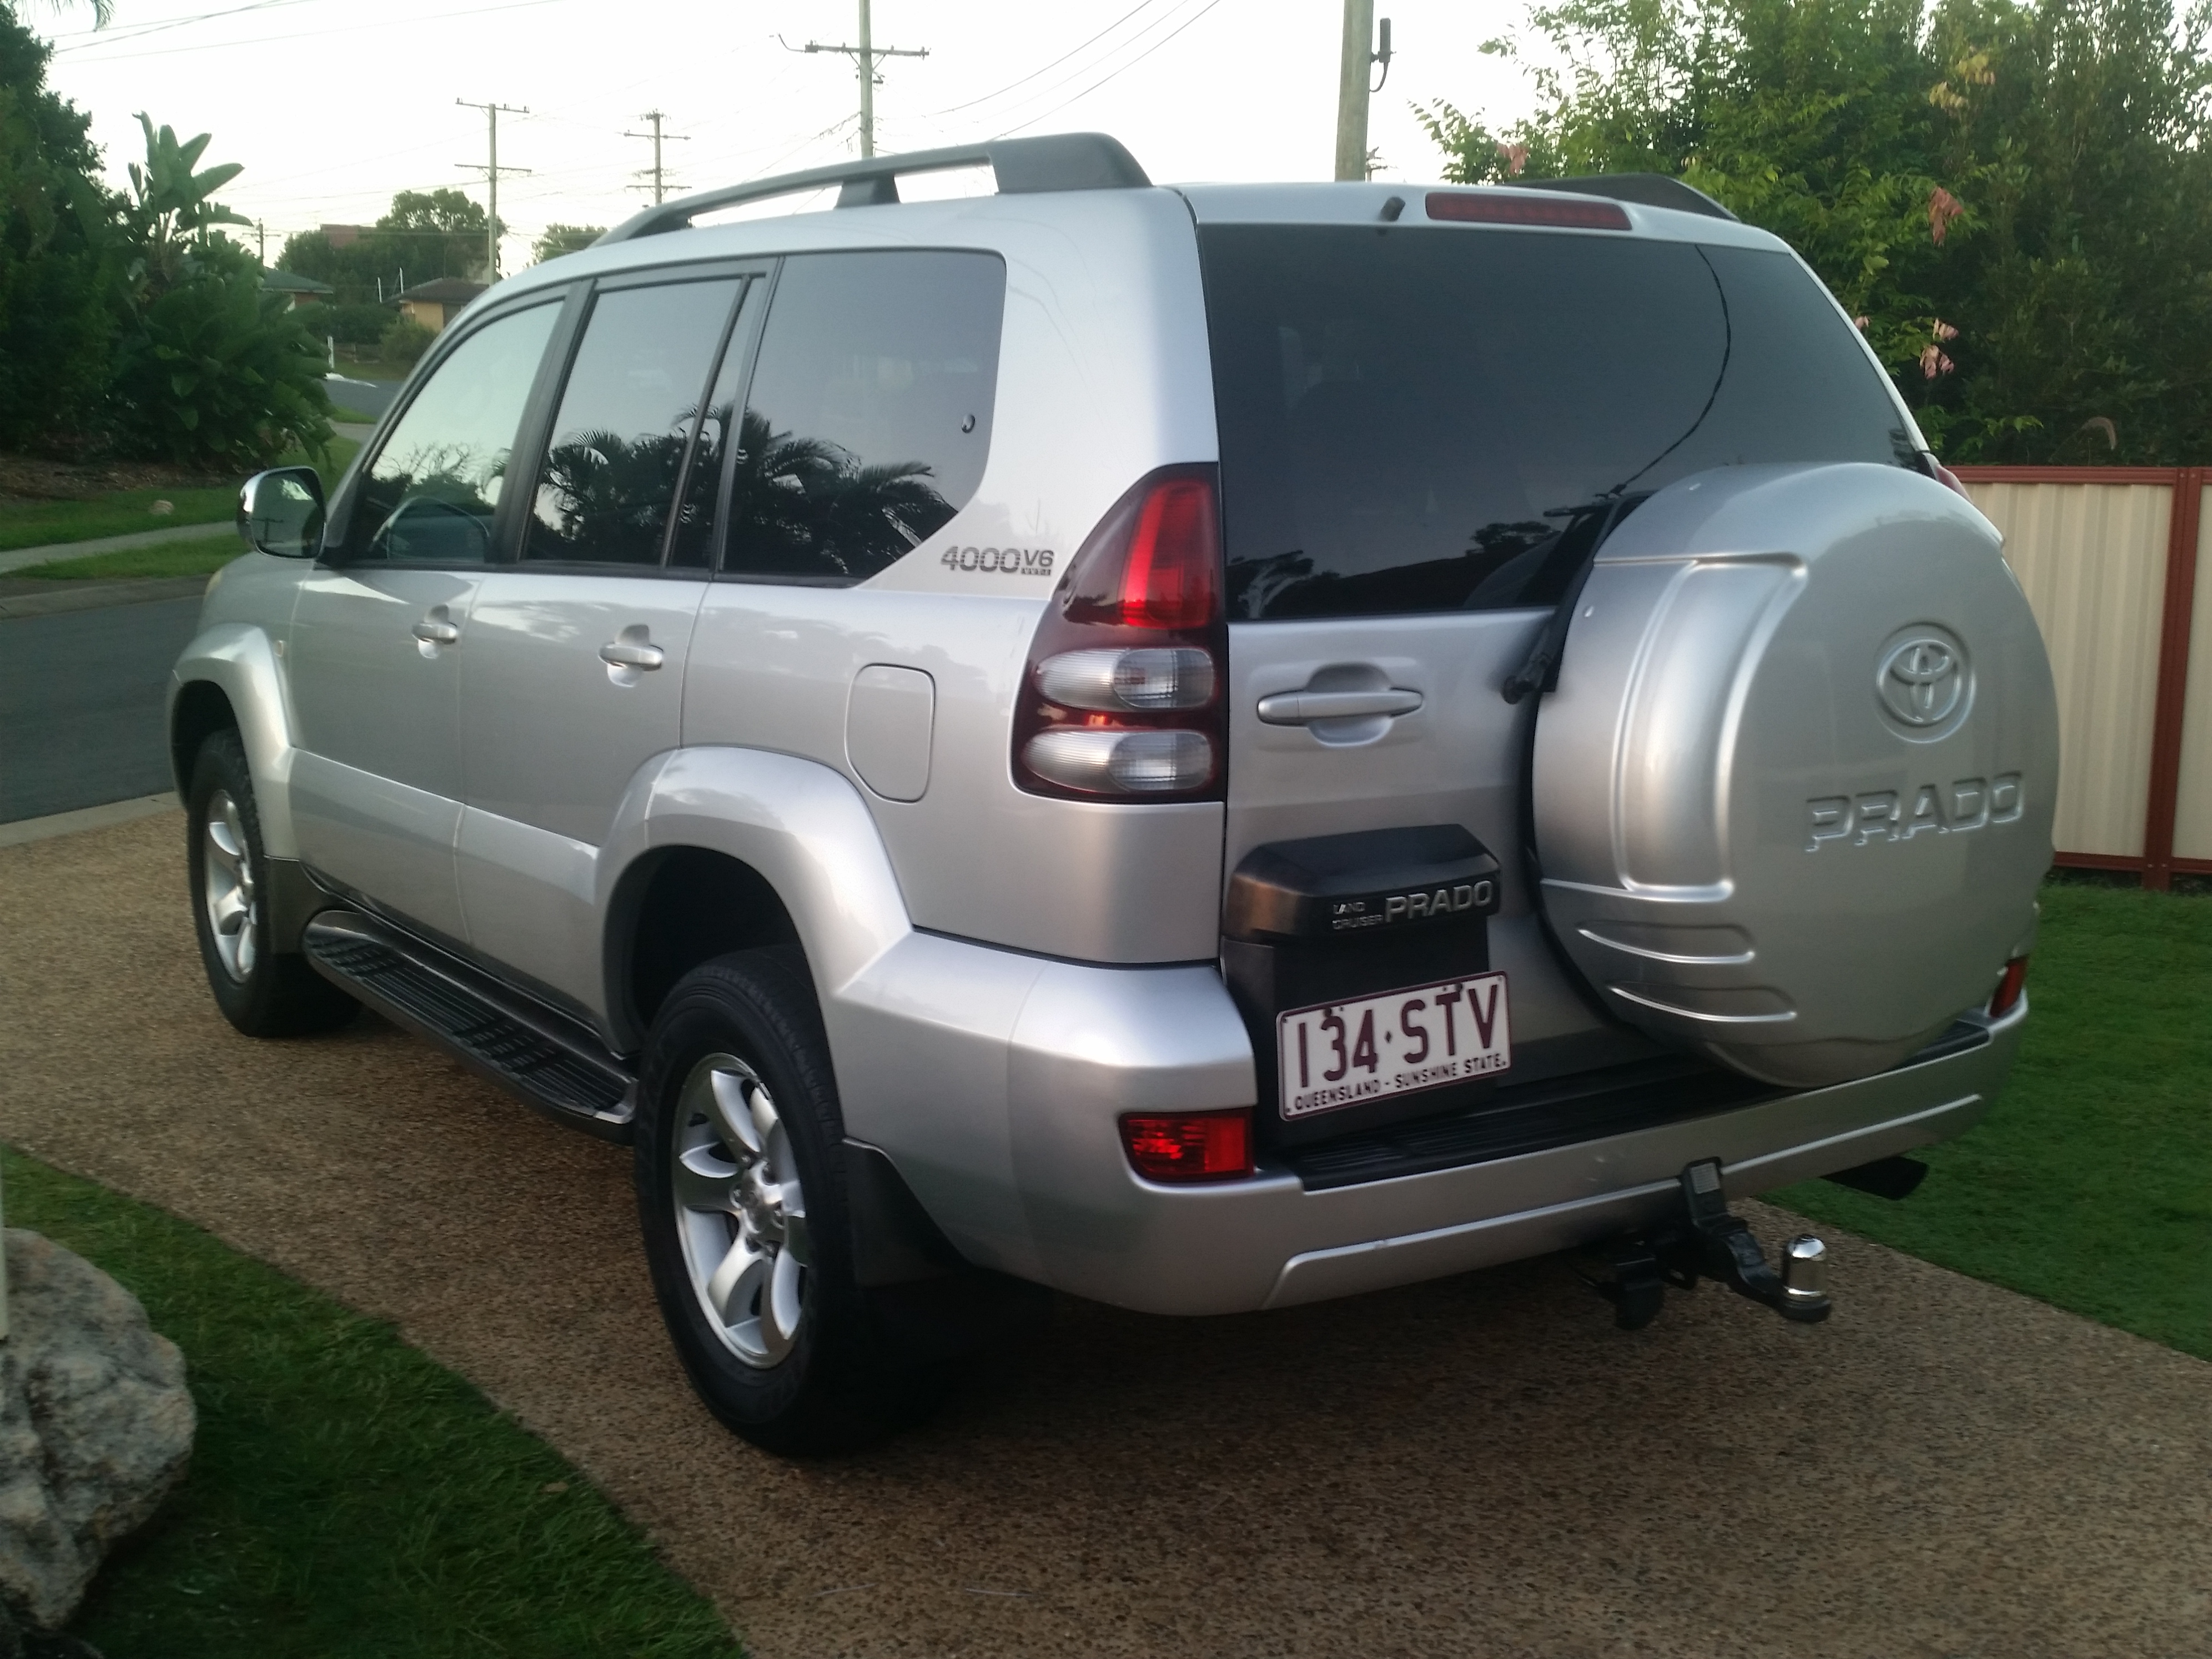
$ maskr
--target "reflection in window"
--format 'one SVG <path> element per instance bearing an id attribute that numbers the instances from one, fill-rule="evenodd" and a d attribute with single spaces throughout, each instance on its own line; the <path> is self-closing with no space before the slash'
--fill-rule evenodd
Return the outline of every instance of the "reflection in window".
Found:
<path id="1" fill-rule="evenodd" d="M 617 290 L 598 296 L 568 379 L 534 497 L 525 549 L 525 558 L 635 565 L 656 565 L 685 449 L 700 414 L 707 378 L 739 283 L 735 278 Z"/>
<path id="2" fill-rule="evenodd" d="M 787 259 L 775 294 L 739 433 L 737 486 L 724 570 L 746 575 L 858 580 L 878 573 L 940 528 L 975 495 L 988 452 L 1005 285 L 1004 265 L 994 254 L 918 251 L 810 255 Z"/>
<path id="3" fill-rule="evenodd" d="M 426 564 L 482 563 L 489 557 L 492 522 L 523 410 L 560 307 L 547 302 L 492 320 L 458 345 L 415 396 L 362 478 L 351 516 L 346 550 L 349 557 Z"/>
<path id="4" fill-rule="evenodd" d="M 1576 234 L 1215 225 L 1200 232 L 1220 441 L 1230 613 L 1239 619 L 1413 613 L 1553 604 L 1610 515 L 1682 477 L 1717 466 L 1773 462 L 1910 463 L 1914 447 L 1878 368 L 1814 279 L 1783 252 Z"/>

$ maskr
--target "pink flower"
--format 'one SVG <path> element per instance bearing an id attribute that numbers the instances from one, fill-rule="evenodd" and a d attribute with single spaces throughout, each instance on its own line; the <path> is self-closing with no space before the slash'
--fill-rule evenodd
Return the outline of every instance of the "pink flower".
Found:
<path id="1" fill-rule="evenodd" d="M 1936 339 L 1940 342 L 1947 342 L 1957 338 L 1960 331 L 1938 319 L 1934 322 L 1933 333 Z"/>
<path id="2" fill-rule="evenodd" d="M 1863 333 L 1869 328 L 1870 319 L 1867 315 L 1856 316 L 1853 320 L 1855 327 Z"/>
<path id="3" fill-rule="evenodd" d="M 1943 244 L 1951 224 L 1965 210 L 1963 203 L 1939 185 L 1932 190 L 1928 203 L 1928 216 L 1933 240 L 1939 246 Z"/>
<path id="4" fill-rule="evenodd" d="M 1952 360 L 1936 345 L 1932 343 L 1923 349 L 1920 355 L 1919 362 L 1924 378 L 1931 380 L 1953 372 L 1955 367 Z"/>
<path id="5" fill-rule="evenodd" d="M 1498 143 L 1496 146 L 1498 155 L 1507 163 L 1508 177 L 1516 177 L 1523 171 L 1528 154 L 1526 144 Z"/>

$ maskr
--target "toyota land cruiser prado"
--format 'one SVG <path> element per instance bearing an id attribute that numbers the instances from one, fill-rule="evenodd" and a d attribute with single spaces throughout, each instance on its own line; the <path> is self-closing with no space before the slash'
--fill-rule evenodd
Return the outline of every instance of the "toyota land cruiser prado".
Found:
<path id="1" fill-rule="evenodd" d="M 1569 1248 L 1588 1249 L 1626 1323 L 1702 1273 L 1802 1320 L 1826 1311 L 1816 1239 L 1770 1264 L 1727 1201 L 1813 1176 L 1903 1185 L 1909 1149 L 1961 1133 L 1983 1113 L 2016 1051 L 2037 884 L 2050 860 L 2057 723 L 2044 647 L 1992 529 L 1945 475 L 1853 325 L 1790 249 L 1675 181 L 1633 175 L 1486 188 L 1346 184 L 1158 188 L 1111 139 L 1073 135 L 874 160 L 674 201 L 492 289 L 444 331 L 328 502 L 311 471 L 263 473 L 240 501 L 247 553 L 217 576 L 174 676 L 170 726 L 203 956 L 222 1012 L 251 1036 L 313 1032 L 368 1004 L 577 1127 L 633 1143 L 645 1247 L 668 1330 L 703 1398 L 736 1431 L 775 1449 L 824 1448 L 899 1420 L 956 1353 L 1048 1288 L 1164 1315 L 1279 1308 Z M 996 195 L 902 204 L 900 174 L 988 165 Z M 738 204 L 828 185 L 837 210 L 695 225 Z"/>

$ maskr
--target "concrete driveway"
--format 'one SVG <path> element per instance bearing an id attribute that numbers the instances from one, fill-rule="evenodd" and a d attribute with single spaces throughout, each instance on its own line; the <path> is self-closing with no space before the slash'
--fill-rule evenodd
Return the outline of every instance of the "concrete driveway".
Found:
<path id="1" fill-rule="evenodd" d="M 936 1423 L 869 1455 L 811 1467 L 775 1463 L 722 1433 L 690 1398 L 656 1324 L 635 1240 L 624 1154 L 550 1126 L 373 1019 L 328 1040 L 263 1045 L 232 1035 L 204 993 L 184 902 L 178 817 L 0 850 L 1 1134 L 33 1153 L 164 1206 L 398 1327 L 567 1453 L 611 1493 L 767 1659 L 852 1655 L 1833 1656 L 1852 1659 L 2101 1659 L 2212 1654 L 2212 1366 L 1871 1246 L 1837 1240 L 1834 1320 L 1802 1329 L 1707 1289 L 1632 1337 L 1552 1261 L 1263 1316 L 1180 1323 L 1066 1302 L 1044 1340 L 983 1369 Z"/>

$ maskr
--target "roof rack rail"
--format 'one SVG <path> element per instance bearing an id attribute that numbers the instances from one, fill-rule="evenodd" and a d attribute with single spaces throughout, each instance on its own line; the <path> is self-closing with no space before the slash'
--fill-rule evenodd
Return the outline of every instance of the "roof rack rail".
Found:
<path id="1" fill-rule="evenodd" d="M 902 175 L 984 165 L 994 169 L 999 194 L 1148 187 L 1152 182 L 1138 162 L 1115 138 L 1099 133 L 1073 133 L 1011 139 L 860 160 L 692 194 L 640 212 L 598 239 L 603 245 L 687 228 L 696 216 L 741 204 L 839 185 L 838 208 L 894 204 L 900 200 L 896 180 Z"/>
<path id="2" fill-rule="evenodd" d="M 1516 179 L 1505 181 L 1511 188 L 1553 191 L 1595 196 L 1738 222 L 1738 216 L 1713 198 L 1678 179 L 1659 173 L 1626 173 L 1540 179 Z"/>

